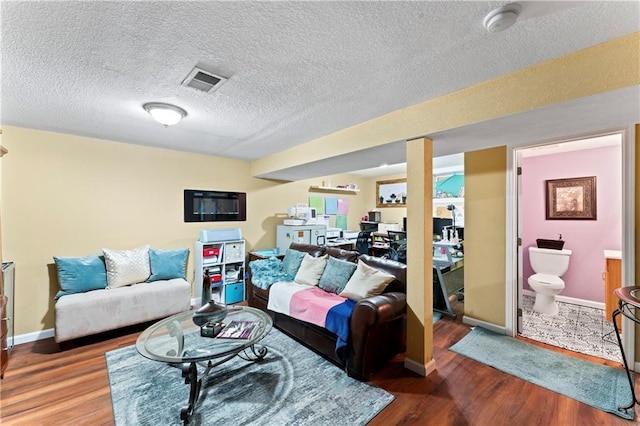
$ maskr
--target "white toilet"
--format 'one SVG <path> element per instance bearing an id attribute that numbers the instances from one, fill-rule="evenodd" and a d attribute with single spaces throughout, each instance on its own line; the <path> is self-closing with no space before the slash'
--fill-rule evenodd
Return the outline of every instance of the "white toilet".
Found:
<path id="1" fill-rule="evenodd" d="M 546 314 L 558 314 L 558 306 L 554 297 L 565 288 L 564 282 L 560 277 L 564 275 L 568 269 L 571 250 L 560 250 L 529 247 L 529 253 L 530 263 L 535 273 L 528 278 L 528 285 L 535 291 L 536 295 L 535 302 L 533 307 L 534 311 Z"/>

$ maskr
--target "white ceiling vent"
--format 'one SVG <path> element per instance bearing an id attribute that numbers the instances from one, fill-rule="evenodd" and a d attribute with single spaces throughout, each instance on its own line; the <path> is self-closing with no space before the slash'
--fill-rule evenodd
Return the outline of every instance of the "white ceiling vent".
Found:
<path id="1" fill-rule="evenodd" d="M 212 93 L 220 87 L 223 83 L 227 81 L 228 78 L 222 77 L 197 67 L 195 67 L 184 80 L 181 84 L 195 89 L 209 93 Z"/>

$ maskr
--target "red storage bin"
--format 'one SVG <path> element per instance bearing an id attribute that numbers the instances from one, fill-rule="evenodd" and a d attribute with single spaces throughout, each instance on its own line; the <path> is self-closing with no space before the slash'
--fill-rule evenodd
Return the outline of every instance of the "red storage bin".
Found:
<path id="1" fill-rule="evenodd" d="M 220 252 L 220 248 L 216 247 L 212 248 L 203 248 L 203 256 L 206 257 L 219 256 Z"/>

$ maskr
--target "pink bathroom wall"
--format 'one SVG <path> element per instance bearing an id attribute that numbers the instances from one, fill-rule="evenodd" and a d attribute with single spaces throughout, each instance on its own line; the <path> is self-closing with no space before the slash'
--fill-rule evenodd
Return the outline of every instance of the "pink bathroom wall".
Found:
<path id="1" fill-rule="evenodd" d="M 604 283 L 601 276 L 604 271 L 604 250 L 621 250 L 622 238 L 622 156 L 621 145 L 612 146 L 548 155 L 522 158 L 523 171 L 521 188 L 523 255 L 523 288 L 529 289 L 526 279 L 533 274 L 529 260 L 528 246 L 536 246 L 536 238 L 556 239 L 561 233 L 567 249 L 572 250 L 568 272 L 561 278 L 565 281 L 565 289 L 561 292 L 562 296 L 604 303 Z M 545 180 L 579 177 L 596 176 L 597 220 L 545 220 Z"/>

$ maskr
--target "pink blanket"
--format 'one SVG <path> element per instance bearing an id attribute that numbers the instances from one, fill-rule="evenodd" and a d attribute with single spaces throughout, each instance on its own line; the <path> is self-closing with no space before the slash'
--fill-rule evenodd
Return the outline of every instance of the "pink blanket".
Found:
<path id="1" fill-rule="evenodd" d="M 271 285 L 269 293 L 268 309 L 324 328 L 332 332 L 337 336 L 336 345 L 336 353 L 341 360 L 346 361 L 346 350 L 349 338 L 349 324 L 356 302 L 325 291 L 315 286 L 302 285 L 292 282 L 279 282 Z"/>
<path id="2" fill-rule="evenodd" d="M 346 299 L 335 294 L 327 292 L 317 287 L 299 284 L 292 282 L 282 282 L 273 284 L 270 288 L 269 295 L 268 309 L 290 316 L 297 319 L 323 327 L 326 327 L 326 320 L 328 311 L 337 305 L 344 303 Z"/>
<path id="3" fill-rule="evenodd" d="M 293 294 L 290 307 L 290 316 L 322 327 L 326 327 L 326 323 L 327 314 L 331 308 L 339 304 L 343 303 L 346 299 L 335 294 L 327 292 L 317 287 L 313 287 Z"/>

